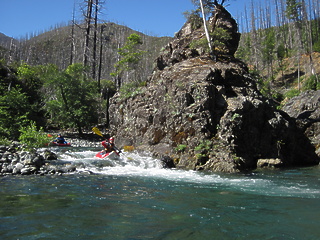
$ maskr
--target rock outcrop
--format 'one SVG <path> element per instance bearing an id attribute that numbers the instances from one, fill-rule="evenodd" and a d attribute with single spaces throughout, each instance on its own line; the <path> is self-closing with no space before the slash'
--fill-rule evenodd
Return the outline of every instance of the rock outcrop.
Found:
<path id="1" fill-rule="evenodd" d="M 243 171 L 256 168 L 258 163 L 262 166 L 271 165 L 276 167 L 295 166 L 305 166 L 319 163 L 319 159 L 310 141 L 296 125 L 295 120 L 283 111 L 276 110 L 268 99 L 264 98 L 257 89 L 255 81 L 249 74 L 246 64 L 232 57 L 240 39 L 236 23 L 224 8 L 220 6 L 209 21 L 211 29 L 221 28 L 226 30 L 231 37 L 226 38 L 222 48 L 215 51 L 215 57 L 207 53 L 204 47 L 194 45 L 193 43 L 204 38 L 204 31 L 202 25 L 188 21 L 178 33 L 173 41 L 167 45 L 162 53 L 156 60 L 156 67 L 146 87 L 139 90 L 135 96 L 123 99 L 119 94 L 113 98 L 110 110 L 111 114 L 110 124 L 117 139 L 117 145 L 134 145 L 136 149 L 152 152 L 157 157 L 162 158 L 171 166 L 173 162 L 177 168 L 231 172 Z M 268 159 L 268 164 L 263 164 L 264 159 Z"/>
<path id="2" fill-rule="evenodd" d="M 320 156 L 320 90 L 316 91 L 311 90 L 302 93 L 298 96 L 291 99 L 287 102 L 283 108 L 283 110 L 289 114 L 289 115 L 295 119 L 297 125 L 305 134 L 309 138 L 316 149 L 316 153 Z"/>

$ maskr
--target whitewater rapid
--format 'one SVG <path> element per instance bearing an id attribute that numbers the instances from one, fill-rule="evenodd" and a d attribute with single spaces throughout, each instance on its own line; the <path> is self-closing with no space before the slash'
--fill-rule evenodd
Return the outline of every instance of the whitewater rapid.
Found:
<path id="1" fill-rule="evenodd" d="M 272 196 L 300 197 L 315 198 L 320 198 L 320 192 L 315 184 L 305 181 L 302 173 L 298 170 L 276 171 L 266 174 L 263 172 L 253 172 L 249 174 L 228 174 L 208 173 L 175 169 L 164 169 L 160 160 L 152 157 L 148 153 L 128 152 L 122 152 L 119 160 L 101 159 L 96 158 L 95 155 L 100 149 L 78 149 L 72 148 L 67 150 L 60 150 L 56 152 L 60 160 L 76 166 L 78 173 L 87 172 L 112 176 L 137 177 L 151 178 L 155 180 L 166 180 L 178 183 L 181 182 L 195 184 L 200 188 L 203 186 L 216 189 L 223 188 L 225 192 L 231 192 L 238 191 L 253 194 Z M 290 180 L 286 182 L 286 177 L 290 175 Z M 295 177 L 293 181 L 291 177 L 294 173 Z"/>

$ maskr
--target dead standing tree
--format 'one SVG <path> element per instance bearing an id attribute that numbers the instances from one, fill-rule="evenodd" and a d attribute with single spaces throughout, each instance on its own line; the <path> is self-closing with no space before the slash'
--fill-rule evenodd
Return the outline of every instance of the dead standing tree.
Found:
<path id="1" fill-rule="evenodd" d="M 202 15 L 204 25 L 205 33 L 208 43 L 208 44 L 210 51 L 211 55 L 213 53 L 213 49 L 212 47 L 211 40 L 208 29 L 207 25 L 205 12 L 204 9 L 203 1 L 202 0 L 198 0 L 200 1 L 200 4 Z"/>
<path id="2" fill-rule="evenodd" d="M 89 67 L 91 68 L 90 73 L 90 77 L 95 80 L 99 73 L 97 73 L 97 67 L 99 63 L 98 56 L 98 47 L 97 49 L 99 38 L 98 39 L 99 24 L 99 20 L 98 16 L 101 10 L 103 5 L 105 2 L 102 0 L 84 0 L 85 8 L 86 9 L 82 10 L 84 18 L 84 35 L 83 60 L 83 64 L 89 72 Z"/>
<path id="3" fill-rule="evenodd" d="M 208 28 L 206 16 L 206 11 L 213 11 L 211 10 L 217 9 L 224 4 L 226 0 L 220 0 L 222 1 L 214 0 L 192 0 L 192 2 L 196 5 L 200 5 L 202 16 L 204 26 L 205 34 L 207 40 L 210 53 L 212 55 L 215 60 L 216 58 L 216 57 L 214 53 L 214 48 L 212 42 L 212 38 L 210 35 Z M 214 31 L 216 22 L 216 18 L 213 22 L 212 31 Z"/>
<path id="4" fill-rule="evenodd" d="M 85 34 L 84 38 L 85 38 L 84 42 L 83 57 L 83 64 L 85 67 L 88 66 L 88 59 L 90 35 L 92 18 L 93 2 L 93 0 L 88 0 L 87 2 L 86 0 L 87 6 L 85 17 Z"/>

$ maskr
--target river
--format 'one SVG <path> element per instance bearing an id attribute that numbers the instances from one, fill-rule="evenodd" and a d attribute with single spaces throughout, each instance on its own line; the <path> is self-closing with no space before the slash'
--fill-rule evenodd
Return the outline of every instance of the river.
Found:
<path id="1" fill-rule="evenodd" d="M 78 148 L 62 149 L 55 148 L 61 162 L 66 161 L 77 166 L 78 171 L 72 174 L 43 176 L 11 176 L 1 177 L 0 202 L 0 239 L 18 239 L 23 240 L 46 239 L 90 239 L 131 240 L 150 239 L 173 240 L 188 239 L 192 240 L 215 239 L 282 239 L 320 240 L 320 183 L 320 167 L 316 167 L 280 170 L 258 171 L 248 174 L 221 174 L 169 169 L 162 169 L 159 161 L 151 157 L 133 152 L 123 153 L 121 159 L 115 161 L 94 159 L 94 155 L 99 149 L 82 149 Z"/>

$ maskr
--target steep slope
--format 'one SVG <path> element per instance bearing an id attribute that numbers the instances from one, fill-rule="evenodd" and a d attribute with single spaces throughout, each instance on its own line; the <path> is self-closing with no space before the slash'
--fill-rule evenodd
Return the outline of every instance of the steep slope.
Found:
<path id="1" fill-rule="evenodd" d="M 9 37 L 2 33 L 0 33 L 0 59 L 2 58 L 9 59 L 10 54 L 9 52 L 10 48 L 18 43 L 18 41 L 10 37 Z"/>

